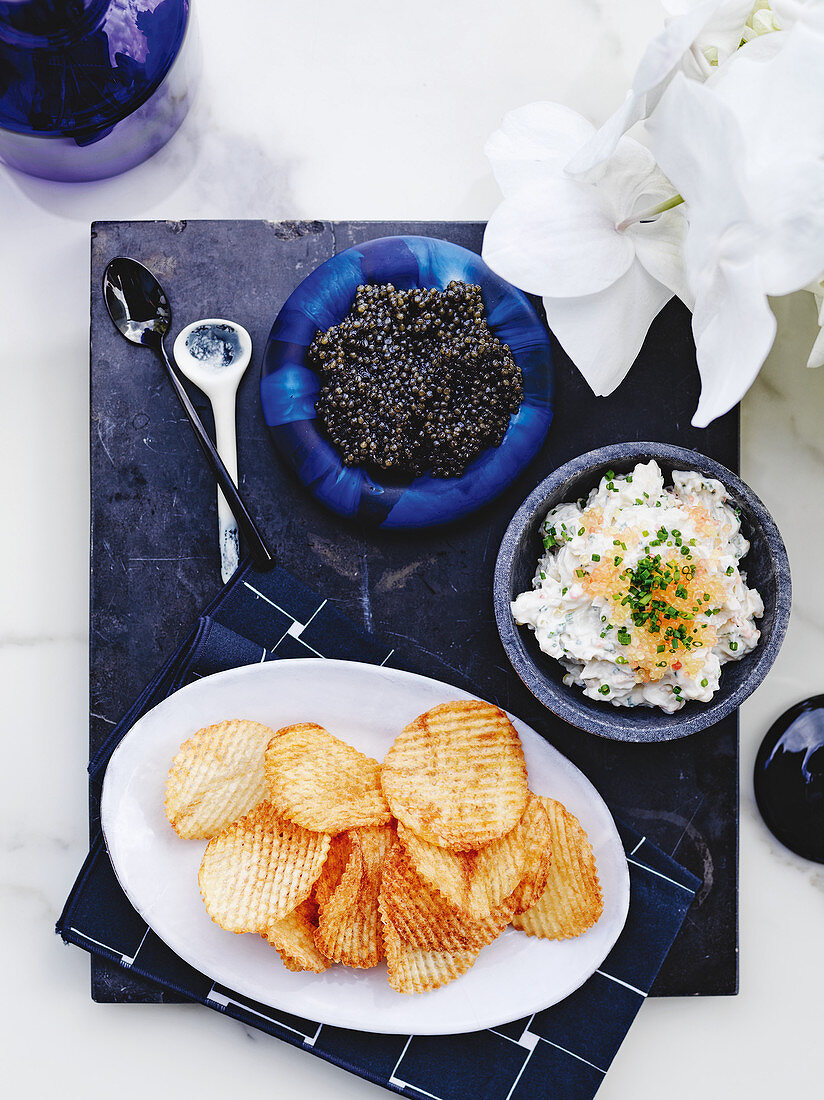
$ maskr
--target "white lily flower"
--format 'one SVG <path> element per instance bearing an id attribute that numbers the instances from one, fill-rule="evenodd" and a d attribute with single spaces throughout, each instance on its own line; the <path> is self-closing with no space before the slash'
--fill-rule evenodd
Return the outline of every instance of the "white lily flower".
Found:
<path id="1" fill-rule="evenodd" d="M 770 0 L 769 6 L 772 11 L 777 26 L 782 30 L 788 30 L 798 23 L 803 23 L 812 29 L 824 32 L 824 0 Z"/>
<path id="2" fill-rule="evenodd" d="M 672 15 L 662 31 L 651 40 L 641 60 L 631 88 L 624 102 L 568 164 L 570 174 L 583 175 L 602 165 L 615 149 L 620 138 L 636 123 L 649 117 L 677 72 L 682 72 L 693 79 L 703 81 L 740 46 L 746 21 L 752 12 L 754 0 L 664 0 L 664 6 Z"/>
<path id="3" fill-rule="evenodd" d="M 768 52 L 743 48 L 705 86 L 676 75 L 648 124 L 654 155 L 686 201 L 690 217 L 684 255 L 695 300 L 693 326 L 703 390 L 693 423 L 702 428 L 736 404 L 752 383 L 772 345 L 776 325 L 767 298 L 799 290 L 820 274 L 824 247 L 824 119 L 824 39 L 799 24 L 781 36 L 781 48 Z"/>
<path id="4" fill-rule="evenodd" d="M 682 208 L 670 209 L 644 222 L 635 219 L 673 198 L 673 189 L 648 150 L 629 137 L 622 137 L 598 179 L 571 179 L 563 169 L 568 160 L 595 132 L 591 124 L 571 109 L 552 103 L 535 103 L 510 113 L 485 147 L 505 199 L 490 218 L 484 237 L 483 258 L 493 270 L 525 291 L 542 296 L 551 329 L 596 394 L 605 396 L 618 386 L 635 359 L 652 320 L 674 293 L 692 304 L 682 258 L 686 226 Z"/>

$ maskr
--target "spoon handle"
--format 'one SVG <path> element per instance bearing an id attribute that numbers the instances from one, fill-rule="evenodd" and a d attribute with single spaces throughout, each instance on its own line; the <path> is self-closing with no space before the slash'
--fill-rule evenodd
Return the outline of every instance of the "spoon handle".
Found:
<path id="1" fill-rule="evenodd" d="M 215 446 L 234 482 L 238 482 L 236 430 L 236 389 L 226 389 L 214 392 L 211 398 L 215 431 Z M 218 488 L 217 497 L 217 505 L 222 578 L 226 583 L 238 568 L 239 560 L 238 525 L 231 508 L 222 491 Z"/>
<path id="2" fill-rule="evenodd" d="M 219 455 L 188 395 L 174 370 L 163 341 L 158 346 L 161 358 L 176 394 L 190 422 L 198 442 L 236 519 L 250 550 L 257 568 L 265 570 L 274 566 L 275 560 L 244 503 L 229 473 Z"/>

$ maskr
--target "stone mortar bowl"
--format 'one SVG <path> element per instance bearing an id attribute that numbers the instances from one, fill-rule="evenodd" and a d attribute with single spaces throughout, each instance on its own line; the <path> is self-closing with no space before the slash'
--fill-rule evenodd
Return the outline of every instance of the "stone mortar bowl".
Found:
<path id="1" fill-rule="evenodd" d="M 499 633 L 506 653 L 520 678 L 541 703 L 568 723 L 600 737 L 633 742 L 659 742 L 683 737 L 709 727 L 732 713 L 761 683 L 776 658 L 787 629 L 791 603 L 791 578 L 787 554 L 776 524 L 761 501 L 732 471 L 698 452 L 659 442 L 621 443 L 591 451 L 566 463 L 541 482 L 516 512 L 503 537 L 496 564 L 493 587 L 494 606 Z M 587 496 L 607 470 L 627 474 L 637 463 L 656 459 L 668 484 L 673 470 L 695 471 L 720 481 L 726 488 L 730 503 L 741 510 L 741 529 L 751 548 L 742 562 L 748 586 L 758 588 L 765 605 L 764 617 L 756 622 L 762 634 L 756 649 L 739 661 L 723 664 L 719 689 L 709 704 L 691 700 L 674 715 L 649 707 L 624 708 L 586 698 L 579 687 L 563 685 L 564 667 L 540 650 L 532 630 L 515 624 L 509 604 L 518 593 L 529 590 L 543 546 L 539 528 L 551 507 Z"/>

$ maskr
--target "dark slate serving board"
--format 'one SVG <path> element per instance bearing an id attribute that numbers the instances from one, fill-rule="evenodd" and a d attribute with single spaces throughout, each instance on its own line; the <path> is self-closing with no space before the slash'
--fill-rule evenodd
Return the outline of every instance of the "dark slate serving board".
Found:
<path id="1" fill-rule="evenodd" d="M 198 317 L 224 316 L 245 325 L 253 338 L 254 358 L 240 389 L 238 412 L 239 464 L 242 491 L 269 539 L 281 565 L 335 601 L 342 611 L 395 644 L 418 671 L 495 699 L 541 732 L 591 778 L 616 813 L 702 878 L 703 886 L 652 991 L 657 995 L 730 994 L 737 991 L 738 717 L 689 738 L 663 744 L 631 745 L 601 740 L 566 725 L 542 708 L 509 667 L 495 628 L 490 587 L 497 548 L 512 513 L 539 480 L 570 457 L 610 442 L 651 439 L 691 446 L 738 470 L 738 415 L 734 411 L 702 431 L 689 426 L 699 387 L 687 310 L 674 301 L 659 315 L 627 380 L 609 399 L 596 399 L 556 343 L 557 409 L 547 442 L 534 462 L 494 504 L 453 526 L 426 532 L 364 530 L 320 508 L 280 465 L 268 442 L 257 395 L 261 359 L 269 329 L 281 305 L 302 278 L 335 252 L 371 237 L 410 232 L 443 237 L 479 251 L 483 227 L 477 223 L 203 222 L 106 222 L 93 224 L 91 256 L 91 748 L 93 754 L 152 673 L 180 642 L 189 623 L 220 588 L 214 482 L 159 364 L 150 352 L 127 345 L 108 320 L 100 291 L 103 267 L 116 254 L 132 255 L 155 271 L 172 299 L 173 334 Z M 169 996 L 93 958 L 92 995 L 99 1001 L 159 1001 Z M 209 425 L 209 403 L 192 388 L 192 398 Z M 92 794 L 92 824 L 98 819 Z"/>

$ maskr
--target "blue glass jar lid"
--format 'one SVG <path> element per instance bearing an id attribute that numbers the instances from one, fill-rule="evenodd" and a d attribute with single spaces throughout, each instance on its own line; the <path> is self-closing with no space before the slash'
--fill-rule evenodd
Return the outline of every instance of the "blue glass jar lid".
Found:
<path id="1" fill-rule="evenodd" d="M 160 85 L 178 53 L 187 25 L 190 0 L 0 0 L 0 127 L 29 135 L 92 137 L 134 112 Z"/>

